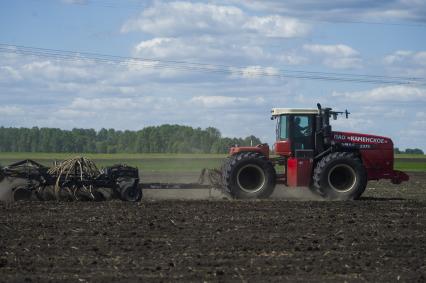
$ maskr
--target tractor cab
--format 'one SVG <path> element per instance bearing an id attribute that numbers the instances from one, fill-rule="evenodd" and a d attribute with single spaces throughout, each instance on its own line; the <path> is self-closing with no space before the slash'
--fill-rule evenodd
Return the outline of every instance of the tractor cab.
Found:
<path id="1" fill-rule="evenodd" d="M 299 109 L 277 108 L 272 108 L 272 119 L 277 119 L 276 130 L 275 154 L 286 157 L 297 157 L 301 156 L 305 157 L 312 158 L 316 152 L 315 147 L 316 118 L 319 112 L 318 109 Z"/>

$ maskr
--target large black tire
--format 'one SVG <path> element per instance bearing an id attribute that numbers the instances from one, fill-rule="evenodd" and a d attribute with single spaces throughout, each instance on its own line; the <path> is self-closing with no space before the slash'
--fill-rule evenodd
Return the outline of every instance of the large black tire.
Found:
<path id="1" fill-rule="evenodd" d="M 139 184 L 139 179 L 131 178 L 120 178 L 116 181 L 119 187 L 120 199 L 124 201 L 133 202 L 139 202 L 142 198 L 142 190 Z"/>
<path id="2" fill-rule="evenodd" d="M 275 188 L 276 178 L 276 172 L 271 162 L 262 154 L 254 152 L 243 152 L 230 157 L 227 162 L 223 167 L 223 183 L 233 197 L 241 199 L 258 198 L 266 198 L 270 196 Z"/>
<path id="3" fill-rule="evenodd" d="M 32 194 L 31 190 L 26 187 L 28 186 L 19 186 L 12 189 L 13 193 L 13 197 L 14 201 L 26 200 L 30 200 L 32 195 Z"/>
<path id="4" fill-rule="evenodd" d="M 314 170 L 312 189 L 316 192 L 320 193 L 324 198 L 332 200 L 355 200 L 359 198 L 365 190 L 367 183 L 367 177 L 365 168 L 359 158 L 354 153 L 344 152 L 336 152 L 325 156 L 318 162 Z"/>

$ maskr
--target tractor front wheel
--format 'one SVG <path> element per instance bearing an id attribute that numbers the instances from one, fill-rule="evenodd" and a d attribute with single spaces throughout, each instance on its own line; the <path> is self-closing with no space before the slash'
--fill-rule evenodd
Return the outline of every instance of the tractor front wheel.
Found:
<path id="1" fill-rule="evenodd" d="M 275 188 L 276 176 L 275 170 L 271 162 L 262 154 L 255 152 L 244 152 L 235 155 L 229 158 L 223 167 L 223 183 L 233 197 L 242 199 L 257 198 L 266 198 L 270 196 Z"/>
<path id="2" fill-rule="evenodd" d="M 351 200 L 358 199 L 365 190 L 367 182 L 367 177 L 365 169 L 361 161 L 354 153 L 342 152 L 336 152 L 326 156 L 318 162 L 314 171 L 312 189 L 320 194 L 327 199 L 334 200 Z"/>

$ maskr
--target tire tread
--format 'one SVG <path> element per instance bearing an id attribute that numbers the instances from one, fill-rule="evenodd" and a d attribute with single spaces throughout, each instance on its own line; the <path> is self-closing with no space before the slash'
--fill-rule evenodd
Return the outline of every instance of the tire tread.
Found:
<path id="1" fill-rule="evenodd" d="M 225 187 L 234 197 L 239 198 L 246 198 L 245 196 L 236 192 L 232 188 L 232 174 L 235 168 L 242 162 L 246 162 L 250 160 L 254 160 L 262 163 L 262 167 L 265 171 L 265 175 L 272 176 L 271 185 L 273 187 L 275 187 L 276 175 L 275 169 L 270 161 L 263 154 L 256 152 L 242 152 L 234 155 L 228 158 L 225 162 L 222 167 L 223 177 L 223 183 Z M 264 198 L 268 197 L 272 193 L 273 189 L 267 188 L 266 190 L 262 190 L 259 194 L 255 194 L 257 198 Z"/>
<path id="2" fill-rule="evenodd" d="M 327 191 L 327 189 L 321 186 L 321 181 L 323 173 L 330 162 L 337 160 L 349 160 L 358 164 L 362 166 L 362 162 L 358 155 L 353 152 L 334 152 L 327 155 L 320 160 L 315 167 L 313 174 L 312 184 L 311 189 L 326 198 L 333 199 Z M 360 182 L 361 182 L 361 187 L 360 192 L 357 192 L 354 197 L 350 197 L 347 199 L 358 199 L 365 189 L 366 181 L 365 171 L 360 173 L 363 178 Z"/>

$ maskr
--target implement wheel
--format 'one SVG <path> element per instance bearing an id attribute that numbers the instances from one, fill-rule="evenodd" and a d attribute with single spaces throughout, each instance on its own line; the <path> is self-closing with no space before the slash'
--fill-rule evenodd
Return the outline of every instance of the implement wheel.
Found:
<path id="1" fill-rule="evenodd" d="M 223 182 L 225 186 L 229 191 L 233 197 L 242 199 L 257 198 L 266 198 L 270 196 L 275 188 L 276 176 L 275 170 L 270 161 L 262 154 L 254 152 L 243 152 L 230 157 L 223 166 Z"/>
<path id="2" fill-rule="evenodd" d="M 12 190 L 13 192 L 13 197 L 14 201 L 27 200 L 31 199 L 32 191 L 25 186 L 18 186 Z"/>
<path id="3" fill-rule="evenodd" d="M 139 184 L 139 179 L 135 178 L 119 178 L 117 181 L 120 199 L 124 201 L 133 202 L 139 202 L 142 198 L 142 190 Z"/>
<path id="4" fill-rule="evenodd" d="M 318 162 L 314 171 L 312 189 L 328 199 L 333 200 L 350 200 L 359 199 L 359 198 L 365 190 L 367 182 L 367 177 L 365 169 L 360 159 L 355 154 L 346 152 L 336 152 L 326 156 Z"/>

